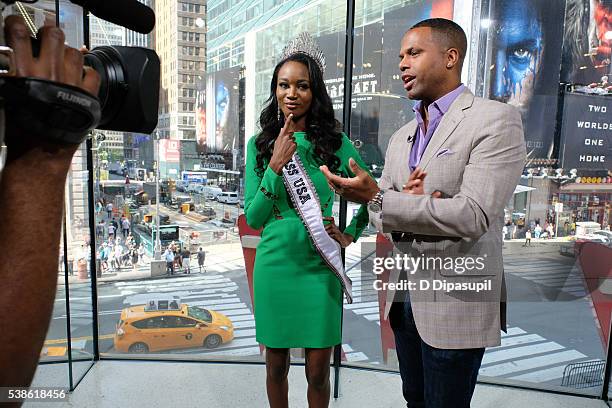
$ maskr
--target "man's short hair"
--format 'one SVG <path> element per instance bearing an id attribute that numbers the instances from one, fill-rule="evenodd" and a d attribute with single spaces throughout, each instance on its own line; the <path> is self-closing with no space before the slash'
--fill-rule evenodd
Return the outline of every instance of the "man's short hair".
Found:
<path id="1" fill-rule="evenodd" d="M 422 27 L 429 27 L 436 35 L 436 40 L 442 45 L 447 48 L 456 48 L 459 52 L 460 61 L 462 64 L 467 52 L 467 38 L 463 29 L 456 23 L 451 20 L 442 18 L 432 18 L 430 19 L 422 20 L 411 27 L 410 30 Z"/>

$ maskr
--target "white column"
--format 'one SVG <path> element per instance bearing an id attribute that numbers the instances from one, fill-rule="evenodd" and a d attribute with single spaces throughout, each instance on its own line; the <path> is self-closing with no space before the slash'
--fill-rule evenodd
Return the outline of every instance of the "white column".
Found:
<path id="1" fill-rule="evenodd" d="M 255 75 L 256 77 L 256 32 L 250 32 L 245 35 L 244 53 L 245 75 L 245 141 L 244 146 L 247 146 L 248 141 L 255 133 L 257 129 L 256 123 L 258 111 L 257 106 L 255 106 L 256 88 Z"/>

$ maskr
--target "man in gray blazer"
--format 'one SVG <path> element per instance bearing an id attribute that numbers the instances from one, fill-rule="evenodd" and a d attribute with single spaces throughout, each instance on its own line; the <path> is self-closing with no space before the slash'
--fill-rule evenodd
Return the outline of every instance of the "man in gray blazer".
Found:
<path id="1" fill-rule="evenodd" d="M 383 174 L 378 184 L 351 160 L 354 178 L 343 178 L 333 175 L 322 165 L 331 186 L 348 200 L 368 204 L 371 222 L 392 240 L 396 252 L 420 262 L 416 268 L 409 263 L 391 271 L 389 283 L 404 282 L 410 291 L 397 292 L 388 286 L 385 318 L 389 317 L 395 337 L 404 395 L 409 407 L 469 407 L 485 348 L 500 345 L 500 329 L 505 329 L 505 288 L 503 273 L 501 230 L 503 226 L 504 206 L 512 196 L 524 166 L 526 154 L 520 114 L 513 106 L 475 97 L 460 81 L 462 64 L 467 50 L 466 36 L 460 26 L 447 19 L 429 19 L 416 24 L 404 36 L 401 43 L 399 68 L 409 98 L 418 101 L 414 107 L 416 118 L 398 130 L 389 141 Z"/>

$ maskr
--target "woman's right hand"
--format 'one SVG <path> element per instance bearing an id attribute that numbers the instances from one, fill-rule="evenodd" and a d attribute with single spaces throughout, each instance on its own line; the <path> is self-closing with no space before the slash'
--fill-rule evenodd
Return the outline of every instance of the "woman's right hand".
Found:
<path id="1" fill-rule="evenodd" d="M 296 146 L 293 129 L 293 114 L 290 114 L 285 122 L 285 123 L 274 143 L 273 154 L 271 158 L 269 166 L 275 173 L 280 175 L 283 167 L 292 157 L 296 150 Z"/>

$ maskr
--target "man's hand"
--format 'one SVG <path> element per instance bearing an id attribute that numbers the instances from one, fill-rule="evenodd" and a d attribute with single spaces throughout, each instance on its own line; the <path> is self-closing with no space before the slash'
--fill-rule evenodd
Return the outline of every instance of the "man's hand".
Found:
<path id="1" fill-rule="evenodd" d="M 408 181 L 402 187 L 402 192 L 407 194 L 422 195 L 424 194 L 424 181 L 427 174 L 418 166 L 410 175 Z M 443 194 L 437 190 L 431 194 L 431 197 L 436 198 L 440 198 Z"/>
<path id="2" fill-rule="evenodd" d="M 78 87 L 93 95 L 97 95 L 100 82 L 100 78 L 96 71 L 89 67 L 83 67 L 84 60 L 81 52 L 64 44 L 65 38 L 64 34 L 60 28 L 53 26 L 43 26 L 38 32 L 37 36 L 41 41 L 40 54 L 37 58 L 33 57 L 30 33 L 22 17 L 16 16 L 8 16 L 5 21 L 5 30 L 7 45 L 13 49 L 16 77 L 35 77 Z M 52 145 L 46 141 L 44 135 L 31 134 L 27 129 L 22 129 L 19 135 L 7 134 L 9 150 L 9 155 L 13 156 L 17 151 L 21 154 L 41 146 L 47 149 L 51 147 L 53 151 L 53 160 L 71 160 L 72 156 L 78 145 L 60 145 L 56 143 Z"/>
<path id="3" fill-rule="evenodd" d="M 353 158 L 349 158 L 349 165 L 351 170 L 355 175 L 355 177 L 349 178 L 344 178 L 333 174 L 329 171 L 328 167 L 324 165 L 320 167 L 321 170 L 326 177 L 330 186 L 330 188 L 348 200 L 359 203 L 364 204 L 373 199 L 379 189 L 376 182 L 371 178 L 367 172 L 359 167 Z"/>

